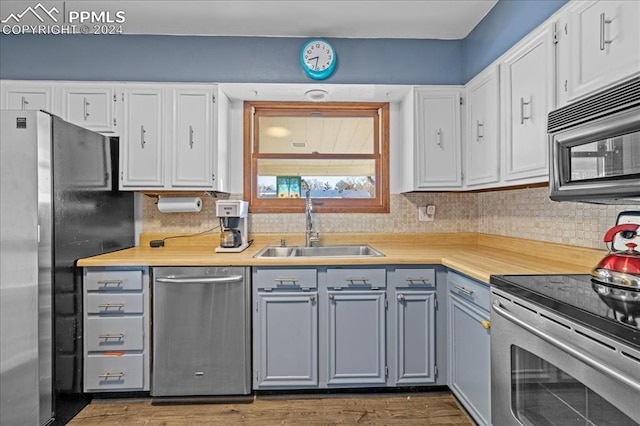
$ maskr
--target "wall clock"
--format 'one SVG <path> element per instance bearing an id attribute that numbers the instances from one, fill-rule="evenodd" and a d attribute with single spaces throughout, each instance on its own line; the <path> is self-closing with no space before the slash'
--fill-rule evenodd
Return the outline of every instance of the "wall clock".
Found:
<path id="1" fill-rule="evenodd" d="M 319 39 L 313 39 L 305 43 L 300 52 L 300 60 L 302 68 L 306 75 L 313 79 L 322 80 L 331 76 L 335 69 L 337 57 L 333 46 L 325 40 Z"/>

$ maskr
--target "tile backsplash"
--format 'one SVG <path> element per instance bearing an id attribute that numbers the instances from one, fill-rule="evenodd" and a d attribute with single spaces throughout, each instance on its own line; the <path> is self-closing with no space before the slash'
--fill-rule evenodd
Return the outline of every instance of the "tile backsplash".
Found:
<path id="1" fill-rule="evenodd" d="M 471 193 L 440 192 L 396 194 L 391 194 L 391 214 L 314 214 L 314 228 L 321 233 L 424 233 L 477 232 L 595 248 L 604 248 L 601 237 L 608 228 L 614 225 L 618 212 L 626 210 L 640 210 L 640 206 L 601 205 L 565 202 L 561 203 L 551 201 L 548 196 L 548 188 L 537 188 Z M 215 198 L 204 195 L 202 212 L 196 213 L 161 213 L 157 210 L 155 197 L 143 196 L 142 210 L 143 232 L 195 233 L 205 231 L 218 225 L 214 206 Z M 305 219 L 302 210 L 300 213 L 280 214 L 251 214 L 249 218 L 249 233 L 304 233 Z M 418 222 L 418 206 L 432 204 L 436 206 L 435 220 L 431 222 Z M 229 198 L 240 199 L 241 194 L 232 194 Z"/>

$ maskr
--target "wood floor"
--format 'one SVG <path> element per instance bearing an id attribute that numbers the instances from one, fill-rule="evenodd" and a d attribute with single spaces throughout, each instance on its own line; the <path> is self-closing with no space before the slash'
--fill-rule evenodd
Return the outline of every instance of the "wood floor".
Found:
<path id="1" fill-rule="evenodd" d="M 423 393 L 302 395 L 257 396 L 253 403 L 239 404 L 152 405 L 150 399 L 95 400 L 75 417 L 69 424 L 70 426 L 89 425 L 192 425 L 196 424 L 217 425 L 376 425 L 458 425 L 471 426 L 475 424 L 450 393 L 438 392 Z"/>

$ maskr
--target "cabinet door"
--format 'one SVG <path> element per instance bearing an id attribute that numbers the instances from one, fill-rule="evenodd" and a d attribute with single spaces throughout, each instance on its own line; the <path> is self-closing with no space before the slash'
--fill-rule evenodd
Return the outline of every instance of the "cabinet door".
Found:
<path id="1" fill-rule="evenodd" d="M 488 313 L 464 301 L 454 294 L 450 293 L 449 304 L 449 373 L 450 388 L 479 425 L 489 425 L 490 420 L 490 332 L 488 318 Z"/>
<path id="2" fill-rule="evenodd" d="M 174 89 L 174 117 L 173 121 L 174 125 L 172 143 L 172 171 L 171 184 L 175 187 L 205 188 L 209 189 L 213 187 L 213 148 L 215 143 L 213 130 L 214 124 L 214 89 L 210 87 L 199 89 Z"/>
<path id="3" fill-rule="evenodd" d="M 254 344 L 257 352 L 254 358 L 254 370 L 256 370 L 256 388 L 262 388 L 296 386 L 294 387 L 318 386 L 318 349 L 317 292 L 303 292 L 275 293 L 257 292 L 257 313 L 254 323 Z"/>
<path id="4" fill-rule="evenodd" d="M 122 169 L 123 174 L 121 182 L 123 188 L 128 189 L 141 188 L 139 189 L 164 187 L 164 166 L 163 161 L 164 125 L 163 90 L 150 88 L 124 88 L 125 106 L 125 131 L 123 139 L 122 160 Z"/>
<path id="5" fill-rule="evenodd" d="M 460 118 L 460 95 L 458 91 L 443 91 L 427 89 L 416 89 L 416 113 L 415 160 L 416 180 L 414 184 L 416 189 L 433 188 L 461 187 L 461 141 Z"/>
<path id="6" fill-rule="evenodd" d="M 34 84 L 18 84 L 3 80 L 1 85 L 2 89 L 2 108 L 12 110 L 42 110 L 54 113 L 52 108 L 53 90 L 53 86 Z"/>
<path id="7" fill-rule="evenodd" d="M 640 72 L 640 2 L 621 0 L 601 0 L 599 1 L 576 2 L 568 8 L 559 25 L 559 59 L 566 55 L 567 60 L 562 62 L 559 70 L 560 80 L 559 94 L 563 92 L 563 99 L 569 102 L 615 83 Z"/>
<path id="8" fill-rule="evenodd" d="M 327 318 L 328 336 L 327 356 L 328 368 L 327 385 L 386 385 L 385 320 L 385 291 L 341 291 L 329 290 L 327 304 L 328 314 Z"/>
<path id="9" fill-rule="evenodd" d="M 467 114 L 468 122 L 467 129 L 465 165 L 465 184 L 469 186 L 499 182 L 499 176 L 498 91 L 498 68 L 492 67 L 473 79 L 467 86 Z"/>
<path id="10" fill-rule="evenodd" d="M 424 291 L 396 289 L 395 294 L 395 316 L 394 320 L 395 328 L 395 337 L 394 348 L 396 364 L 395 369 L 396 384 L 425 384 L 435 382 L 435 291 Z"/>
<path id="11" fill-rule="evenodd" d="M 94 85 L 89 86 L 71 86 L 62 88 L 62 102 L 63 118 L 68 121 L 78 125 L 98 132 L 109 133 L 113 133 L 116 129 L 118 123 L 115 117 L 115 106 L 117 99 L 114 86 L 101 87 Z"/>
<path id="12" fill-rule="evenodd" d="M 508 56 L 501 65 L 501 76 L 503 101 L 502 106 L 504 154 L 503 168 L 505 180 L 525 179 L 538 177 L 540 181 L 548 179 L 547 113 L 553 108 L 553 93 L 555 85 L 554 74 L 554 56 L 551 27 L 547 26 L 535 36 Z"/>

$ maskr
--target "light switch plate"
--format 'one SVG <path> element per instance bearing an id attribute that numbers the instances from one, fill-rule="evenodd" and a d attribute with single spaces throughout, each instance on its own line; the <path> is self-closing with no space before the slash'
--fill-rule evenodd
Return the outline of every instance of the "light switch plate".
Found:
<path id="1" fill-rule="evenodd" d="M 418 220 L 421 221 L 434 221 L 435 215 L 435 205 L 428 205 L 424 206 L 419 206 L 418 213 Z"/>

